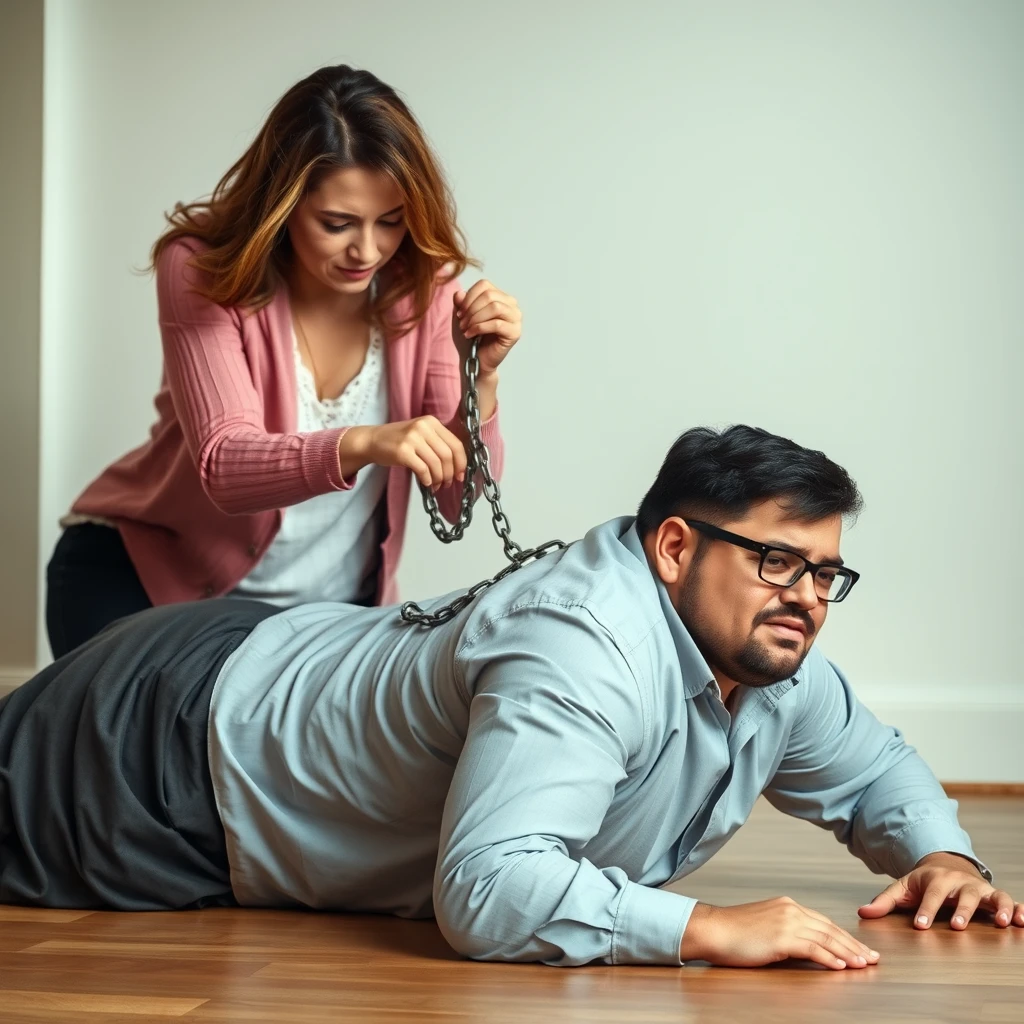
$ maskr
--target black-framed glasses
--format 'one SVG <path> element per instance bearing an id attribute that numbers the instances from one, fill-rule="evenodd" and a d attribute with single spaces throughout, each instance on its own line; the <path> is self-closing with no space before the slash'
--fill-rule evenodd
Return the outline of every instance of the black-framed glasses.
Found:
<path id="1" fill-rule="evenodd" d="M 765 582 L 782 588 L 794 586 L 805 573 L 811 573 L 815 591 L 820 601 L 837 604 L 846 597 L 859 578 L 859 573 L 844 566 L 831 563 L 813 563 L 794 551 L 761 543 L 701 521 L 686 519 L 686 523 L 705 535 L 760 554 L 758 575 Z"/>

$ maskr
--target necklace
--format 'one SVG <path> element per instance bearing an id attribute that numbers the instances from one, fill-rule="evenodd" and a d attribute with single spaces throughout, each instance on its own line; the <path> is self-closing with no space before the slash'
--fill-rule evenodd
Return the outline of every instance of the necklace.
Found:
<path id="1" fill-rule="evenodd" d="M 292 316 L 296 331 L 302 346 L 305 350 L 308 357 L 314 384 L 314 388 L 318 401 L 324 402 L 324 382 L 320 374 L 310 345 L 297 310 L 293 307 Z M 377 292 L 377 278 L 375 275 L 370 283 L 369 298 L 371 304 L 376 300 Z M 370 344 L 372 345 L 373 336 L 371 331 Z"/>
<path id="2" fill-rule="evenodd" d="M 318 401 L 323 402 L 323 392 L 321 378 L 309 343 L 299 317 L 297 313 L 294 313 L 294 320 L 299 336 L 309 360 L 313 378 L 314 386 Z"/>

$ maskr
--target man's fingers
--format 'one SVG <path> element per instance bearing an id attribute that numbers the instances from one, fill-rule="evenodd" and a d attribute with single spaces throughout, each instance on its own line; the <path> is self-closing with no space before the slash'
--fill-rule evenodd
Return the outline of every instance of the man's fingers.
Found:
<path id="1" fill-rule="evenodd" d="M 851 967 L 864 967 L 868 962 L 867 951 L 862 949 L 860 944 L 837 926 L 833 926 L 826 931 L 818 931 L 811 935 L 812 939 L 828 950 Z"/>
<path id="2" fill-rule="evenodd" d="M 980 901 L 983 907 L 993 913 L 995 923 L 997 927 L 1008 927 L 1014 919 L 1015 906 L 1012 897 L 1005 891 L 994 889 Z"/>
<path id="3" fill-rule="evenodd" d="M 966 928 L 982 900 L 982 895 L 980 890 L 972 886 L 964 886 L 959 892 L 957 905 L 950 922 L 951 927 L 958 930 Z"/>
<path id="4" fill-rule="evenodd" d="M 877 918 L 887 915 L 905 903 L 908 891 L 901 880 L 897 880 L 880 893 L 868 904 L 859 908 L 858 913 L 863 918 Z"/>
<path id="5" fill-rule="evenodd" d="M 822 931 L 814 931 L 801 936 L 796 940 L 795 947 L 790 955 L 812 960 L 838 971 L 847 967 L 860 968 L 867 966 L 867 960 L 852 947 L 842 942 L 833 934 Z"/>
<path id="6" fill-rule="evenodd" d="M 926 929 L 930 927 L 937 913 L 951 894 L 949 888 L 933 883 L 926 890 L 914 915 L 914 926 L 920 929 Z"/>
<path id="7" fill-rule="evenodd" d="M 829 946 L 816 941 L 810 938 L 797 940 L 789 956 L 810 960 L 816 962 L 834 970 L 844 970 L 848 964 L 832 950 Z"/>
<path id="8" fill-rule="evenodd" d="M 805 912 L 815 921 L 824 926 L 821 930 L 830 931 L 842 940 L 853 946 L 855 953 L 860 953 L 870 964 L 878 960 L 879 954 L 850 933 L 842 929 L 827 917 L 819 912 L 810 908 L 804 908 Z"/>
<path id="9" fill-rule="evenodd" d="M 798 955 L 802 958 L 816 962 L 834 970 L 844 970 L 847 966 L 846 962 L 832 953 L 829 949 L 814 942 L 808 942 Z"/>
<path id="10" fill-rule="evenodd" d="M 879 958 L 880 954 L 837 925 L 832 924 L 832 933 L 836 942 L 848 948 L 853 959 L 840 953 L 840 957 L 847 960 L 854 966 L 861 966 L 865 964 L 874 964 Z"/>

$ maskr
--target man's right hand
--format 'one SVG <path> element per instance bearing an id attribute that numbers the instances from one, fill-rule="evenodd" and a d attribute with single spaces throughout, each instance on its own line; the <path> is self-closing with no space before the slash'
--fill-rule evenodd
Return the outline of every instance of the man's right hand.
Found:
<path id="1" fill-rule="evenodd" d="M 683 937 L 680 954 L 681 960 L 703 960 L 717 965 L 739 967 L 760 966 L 789 958 L 810 960 L 832 969 L 861 968 L 878 962 L 879 955 L 820 913 L 807 909 L 787 896 L 770 900 L 727 907 L 698 903 L 693 911 Z"/>

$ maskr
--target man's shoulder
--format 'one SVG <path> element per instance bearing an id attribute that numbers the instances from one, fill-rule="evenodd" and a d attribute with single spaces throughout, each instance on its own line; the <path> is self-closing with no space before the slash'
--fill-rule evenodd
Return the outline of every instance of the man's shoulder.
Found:
<path id="1" fill-rule="evenodd" d="M 796 678 L 801 682 L 806 682 L 811 685 L 827 681 L 832 682 L 846 681 L 840 671 L 816 642 L 812 646 L 798 672 Z"/>
<path id="2" fill-rule="evenodd" d="M 837 702 L 841 704 L 845 701 L 857 701 L 854 693 L 843 675 L 816 642 L 811 648 L 793 679 L 794 685 L 789 685 L 789 681 L 784 681 L 772 688 L 777 690 L 779 697 L 778 703 L 783 712 L 788 714 L 794 721 L 816 716 L 824 709 L 835 709 Z"/>
<path id="3" fill-rule="evenodd" d="M 481 598 L 463 633 L 464 642 L 472 643 L 491 632 L 500 620 L 508 628 L 521 630 L 525 642 L 542 635 L 547 639 L 563 635 L 566 643 L 586 644 L 586 635 L 593 637 L 595 646 L 609 641 L 627 657 L 664 619 L 655 582 L 646 564 L 623 542 L 632 520 L 623 519 L 601 524 L 562 551 L 548 555 L 512 575 Z"/>

